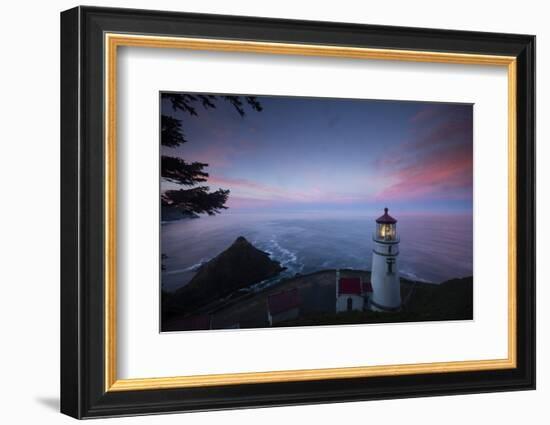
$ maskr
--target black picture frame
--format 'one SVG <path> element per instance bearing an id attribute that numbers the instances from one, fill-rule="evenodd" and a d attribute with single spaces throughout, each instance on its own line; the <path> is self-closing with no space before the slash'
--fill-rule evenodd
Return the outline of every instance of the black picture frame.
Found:
<path id="1" fill-rule="evenodd" d="M 76 418 L 82 418 L 320 403 L 535 389 L 535 37 L 530 35 L 490 33 L 305 21 L 123 9 L 77 7 L 61 13 L 61 412 Z M 106 32 L 129 33 L 322 45 L 514 56 L 517 60 L 517 366 L 513 369 L 287 382 L 112 392 L 105 391 L 104 292 L 104 201 L 105 176 L 104 151 L 104 36 Z"/>

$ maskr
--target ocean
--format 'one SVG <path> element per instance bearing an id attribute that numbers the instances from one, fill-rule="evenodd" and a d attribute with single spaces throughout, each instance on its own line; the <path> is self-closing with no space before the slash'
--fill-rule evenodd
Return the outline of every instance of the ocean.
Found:
<path id="1" fill-rule="evenodd" d="M 185 219 L 161 224 L 161 252 L 167 256 L 163 261 L 165 268 L 161 276 L 163 290 L 173 291 L 188 283 L 201 265 L 228 248 L 238 236 L 243 236 L 256 247 L 264 251 L 288 269 L 279 277 L 290 277 L 297 273 L 305 274 L 324 269 L 345 268 L 370 270 L 372 255 L 372 237 L 376 217 L 356 214 L 335 215 L 310 213 L 278 214 L 249 214 L 223 213 L 216 216 L 207 216 L 196 219 Z M 470 215 L 436 215 L 405 215 L 398 217 L 397 230 L 400 237 L 400 275 L 410 279 L 438 283 L 454 278 L 473 275 L 473 221 Z"/>

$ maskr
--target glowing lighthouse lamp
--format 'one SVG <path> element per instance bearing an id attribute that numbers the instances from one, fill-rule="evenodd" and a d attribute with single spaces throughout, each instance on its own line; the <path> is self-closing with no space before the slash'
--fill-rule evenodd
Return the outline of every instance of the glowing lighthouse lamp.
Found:
<path id="1" fill-rule="evenodd" d="M 373 290 L 372 296 L 370 304 L 372 310 L 381 311 L 395 311 L 401 309 L 401 304 L 400 283 L 397 258 L 399 254 L 399 238 L 396 231 L 396 226 L 397 220 L 392 217 L 388 214 L 388 208 L 384 208 L 384 214 L 376 220 L 376 230 L 373 236 L 373 252 L 371 276 L 371 282 Z"/>

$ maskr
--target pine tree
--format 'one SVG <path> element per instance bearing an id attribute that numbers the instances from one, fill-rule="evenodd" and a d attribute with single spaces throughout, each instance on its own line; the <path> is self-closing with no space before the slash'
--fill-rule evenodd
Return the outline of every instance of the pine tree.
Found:
<path id="1" fill-rule="evenodd" d="M 197 217 L 201 214 L 215 215 L 228 208 L 225 204 L 229 195 L 229 190 L 220 189 L 211 192 L 209 187 L 201 184 L 206 182 L 209 176 L 205 170 L 209 164 L 198 162 L 188 162 L 178 157 L 163 155 L 161 159 L 161 175 L 164 180 L 180 185 L 182 189 L 168 190 L 161 194 L 161 202 L 163 207 L 170 207 L 177 210 L 187 217 Z M 262 106 L 254 96 L 224 96 L 171 93 L 163 93 L 161 101 L 165 100 L 169 101 L 174 112 L 180 111 L 191 116 L 198 116 L 197 108 L 202 108 L 206 110 L 216 108 L 216 104 L 221 101 L 229 102 L 238 114 L 242 117 L 246 115 L 245 111 L 246 107 L 258 112 L 262 111 Z M 172 116 L 164 114 L 161 117 L 161 145 L 173 148 L 188 142 L 184 133 L 181 120 Z"/>

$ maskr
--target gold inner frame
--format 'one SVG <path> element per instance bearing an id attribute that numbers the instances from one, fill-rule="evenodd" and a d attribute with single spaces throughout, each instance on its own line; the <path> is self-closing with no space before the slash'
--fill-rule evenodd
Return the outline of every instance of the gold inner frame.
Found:
<path id="1" fill-rule="evenodd" d="M 105 330 L 105 391 L 122 391 L 279 382 L 418 374 L 491 370 L 515 368 L 517 364 L 516 349 L 516 287 L 517 283 L 516 268 L 517 239 L 516 228 L 516 136 L 516 57 L 504 56 L 384 49 L 379 49 L 317 45 L 153 36 L 106 33 L 104 38 L 105 56 L 105 229 Z M 118 379 L 116 368 L 117 359 L 116 286 L 117 245 L 116 238 L 116 182 L 117 50 L 119 46 L 241 52 L 269 54 L 316 56 L 399 61 L 503 66 L 507 68 L 508 76 L 508 357 L 500 359 L 388 365 L 296 370 L 256 372 L 129 379 Z"/>

